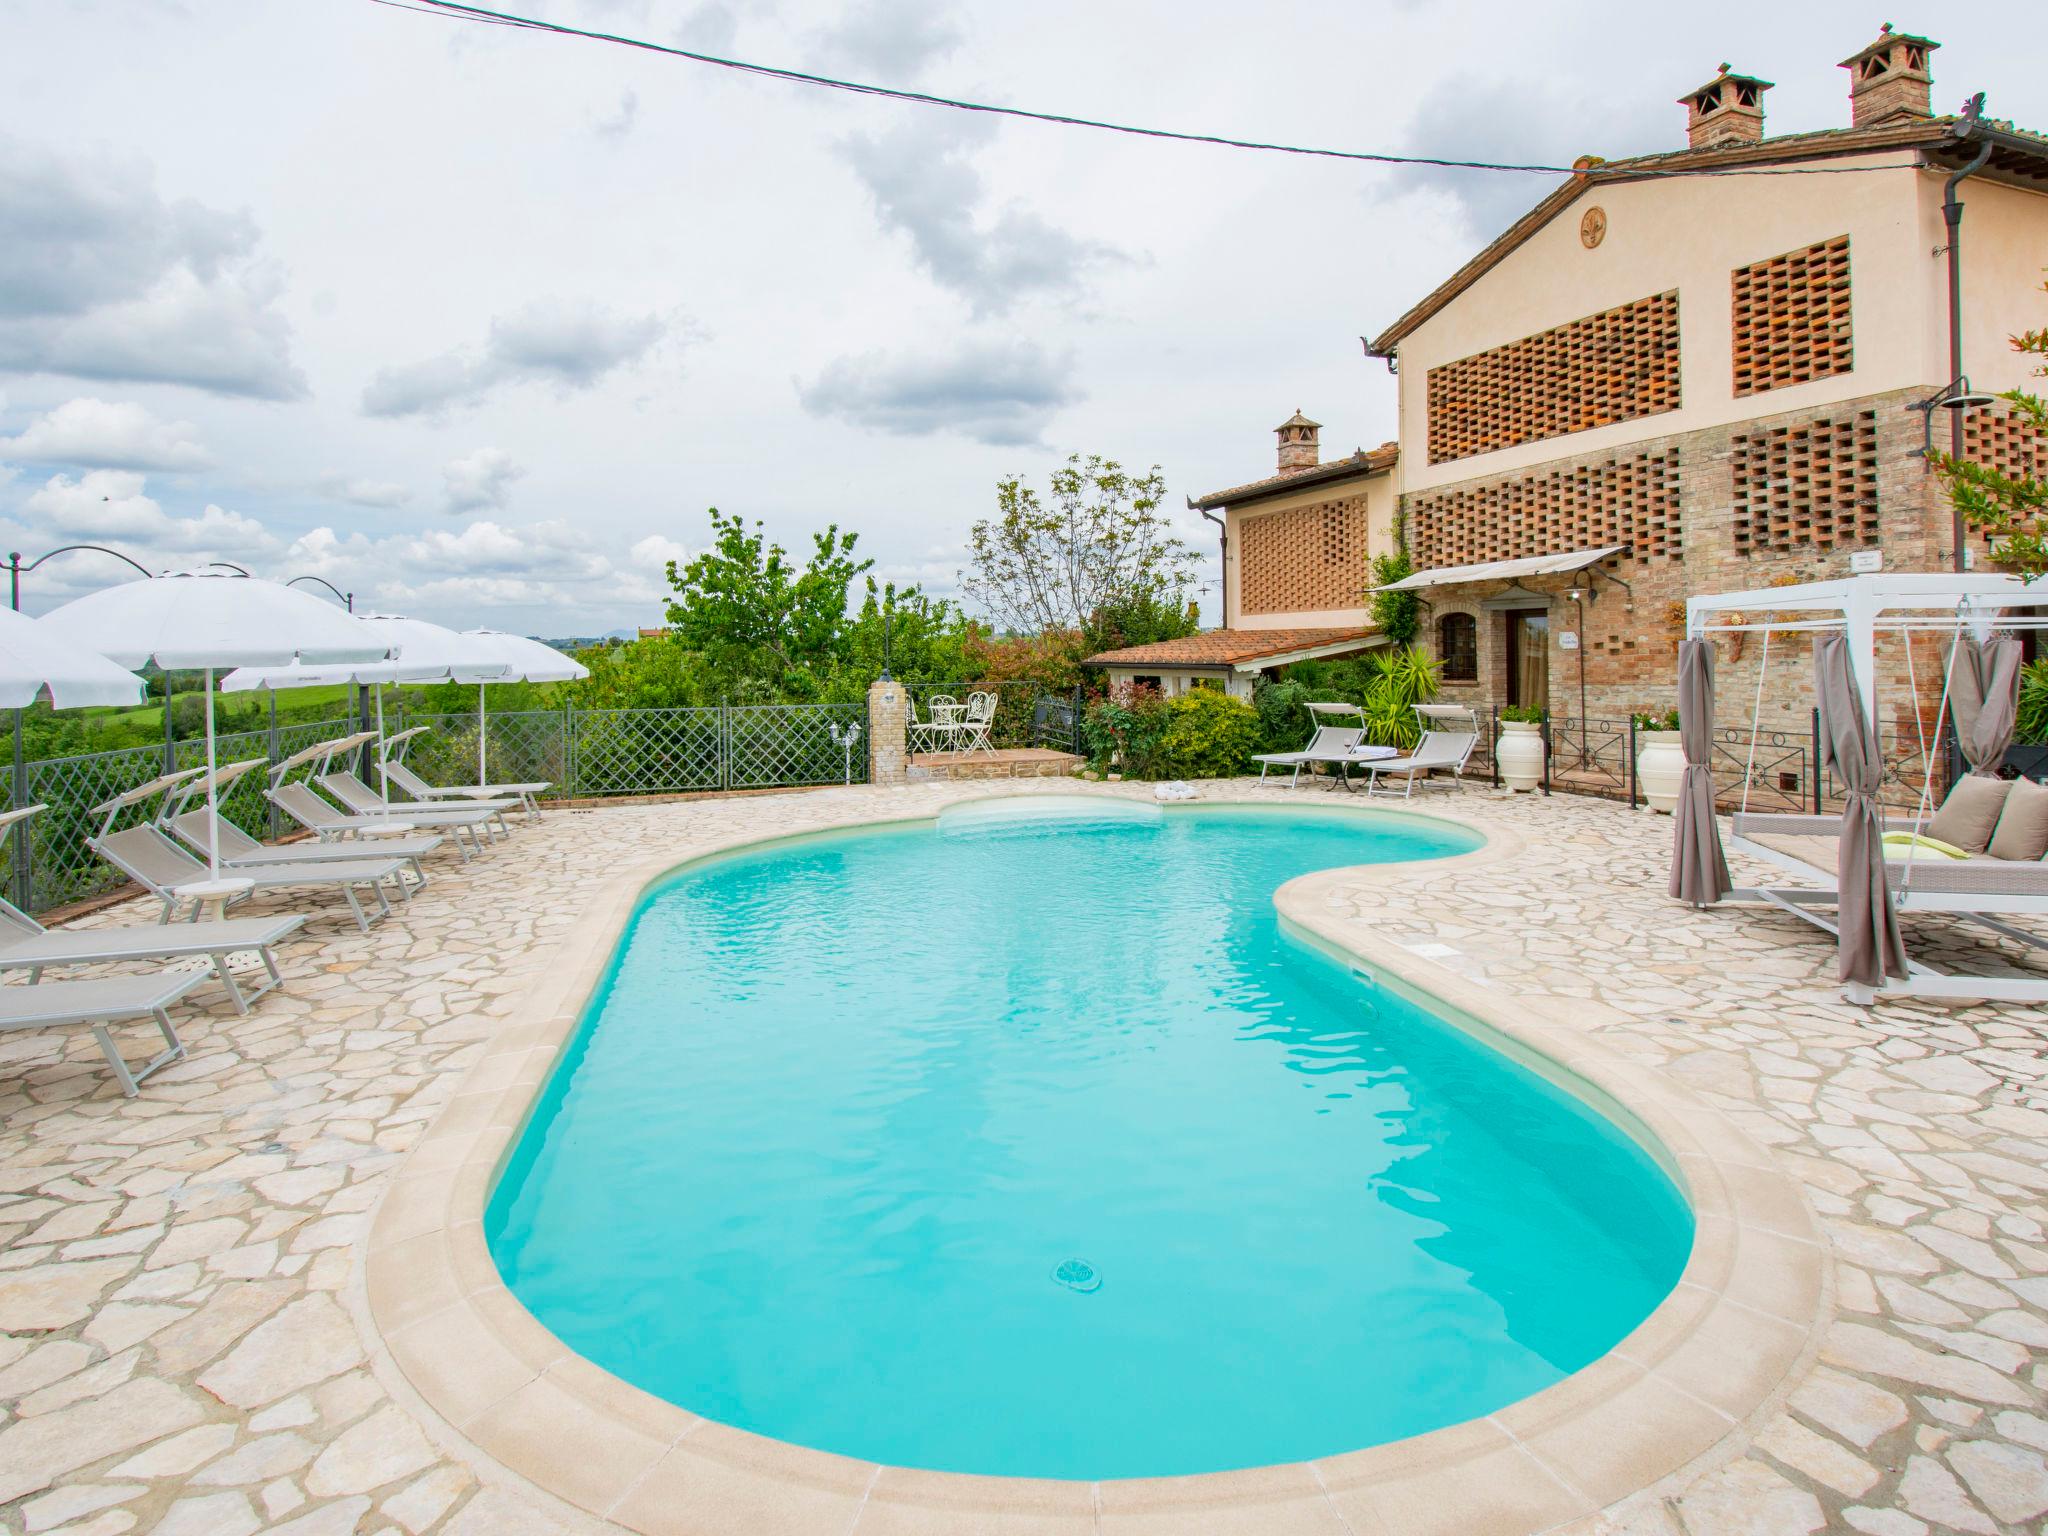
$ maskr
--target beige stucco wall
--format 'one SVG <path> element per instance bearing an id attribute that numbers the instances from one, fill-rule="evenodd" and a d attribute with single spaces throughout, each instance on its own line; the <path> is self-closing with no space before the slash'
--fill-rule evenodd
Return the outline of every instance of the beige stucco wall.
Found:
<path id="1" fill-rule="evenodd" d="M 1933 250 L 1942 243 L 1941 176 L 1906 166 L 1907 150 L 1826 162 L 1831 166 L 1901 167 L 1838 175 L 1703 177 L 1609 185 L 1590 190 L 1400 345 L 1401 489 L 1411 492 L 1595 450 L 1912 386 L 1936 386 L 1947 379 L 1945 269 Z M 1428 462 L 1426 393 L 1429 368 L 1672 288 L 1680 292 L 1681 409 L 1436 465 Z M 1734 268 L 1845 233 L 1850 236 L 1855 367 L 1845 374 L 1738 399 L 1732 391 L 1730 276 Z M 1987 184 L 1966 184 L 1965 292 L 1972 330 L 1966 360 L 1991 378 L 1993 336 L 1999 352 L 2027 306 L 2024 272 L 2048 263 L 2048 198 Z M 1588 251 L 1579 236 L 1583 210 L 1596 203 L 1609 217 L 1604 242 Z M 2006 288 L 2016 297 L 1990 303 L 1988 291 Z"/>
<path id="2" fill-rule="evenodd" d="M 2041 286 L 2048 280 L 2048 195 L 1973 179 L 1960 184 L 1957 195 L 1964 205 L 1962 250 L 1964 367 L 1975 386 L 1996 391 L 2022 387 L 2040 393 L 2044 381 L 2032 371 L 2042 360 L 2015 353 L 2008 339 L 2016 333 L 2048 327 L 2048 295 Z M 1928 177 L 1922 191 L 1934 234 L 1929 249 L 1946 239 L 1941 217 L 1941 178 Z M 1936 324 L 1945 350 L 1946 282 L 1944 266 L 1937 294 Z"/>
<path id="3" fill-rule="evenodd" d="M 1254 676 L 1234 671 L 1227 673 L 1210 670 L 1187 670 L 1162 666 L 1143 668 L 1110 667 L 1103 669 L 1110 689 L 1114 691 L 1130 687 L 1138 677 L 1158 678 L 1161 695 L 1168 698 L 1175 697 L 1201 686 L 1220 686 L 1229 694 L 1249 702 L 1254 694 Z"/>
<path id="4" fill-rule="evenodd" d="M 1230 627 L 1246 629 L 1359 626 L 1368 621 L 1366 608 L 1298 610 L 1245 614 L 1241 605 L 1240 564 L 1242 524 L 1253 518 L 1362 494 L 1366 499 L 1368 559 L 1394 550 L 1393 524 L 1397 495 L 1394 473 L 1379 472 L 1363 479 L 1346 479 L 1307 487 L 1300 493 L 1276 496 L 1242 507 L 1225 508 L 1229 548 L 1225 581 Z"/>

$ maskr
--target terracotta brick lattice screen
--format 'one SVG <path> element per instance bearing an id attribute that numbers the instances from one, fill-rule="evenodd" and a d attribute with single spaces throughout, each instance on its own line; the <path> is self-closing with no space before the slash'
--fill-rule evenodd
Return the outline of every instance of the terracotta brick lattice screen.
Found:
<path id="1" fill-rule="evenodd" d="M 1240 528 L 1240 611 L 1249 614 L 1350 609 L 1361 605 L 1367 579 L 1367 513 L 1364 498 L 1352 497 L 1246 518 Z"/>
<path id="2" fill-rule="evenodd" d="M 2000 409 L 1964 412 L 1964 457 L 2015 478 L 2048 476 L 2048 439 L 2028 422 Z"/>
<path id="3" fill-rule="evenodd" d="M 1878 537 L 1878 450 L 1875 412 L 1865 411 L 1734 435 L 1732 442 L 1733 496 L 1733 544 L 1738 555 L 1754 555 L 1874 544 Z"/>
<path id="4" fill-rule="evenodd" d="M 1853 363 L 1849 237 L 1844 235 L 1734 270 L 1732 277 L 1732 339 L 1734 395 L 1742 397 L 1850 371 Z"/>
<path id="5" fill-rule="evenodd" d="M 1626 457 L 1615 457 L 1483 485 L 1415 496 L 1407 500 L 1407 535 L 1416 568 L 1427 569 L 1620 545 L 1630 546 L 1637 561 L 1676 560 L 1681 554 L 1680 454 L 1675 449 Z"/>
<path id="6" fill-rule="evenodd" d="M 1678 294 L 1674 291 L 1639 300 L 1429 370 L 1427 386 L 1428 440 L 1431 463 L 1440 463 L 1676 409 L 1680 403 Z"/>

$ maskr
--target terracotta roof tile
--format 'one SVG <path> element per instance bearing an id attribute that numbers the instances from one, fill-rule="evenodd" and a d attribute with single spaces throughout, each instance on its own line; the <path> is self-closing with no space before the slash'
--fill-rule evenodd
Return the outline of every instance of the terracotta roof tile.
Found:
<path id="1" fill-rule="evenodd" d="M 1188 637 L 1108 651 L 1086 658 L 1083 666 L 1130 665 L 1191 666 L 1231 666 L 1265 657 L 1372 637 L 1376 632 L 1364 626 L 1278 629 L 1219 629 Z"/>
<path id="2" fill-rule="evenodd" d="M 1390 470 L 1398 460 L 1398 446 L 1392 442 L 1373 450 L 1360 449 L 1343 459 L 1331 461 L 1310 469 L 1279 475 L 1212 493 L 1193 499 L 1192 506 L 1198 509 L 1208 509 L 1354 477 L 1379 474 Z"/>

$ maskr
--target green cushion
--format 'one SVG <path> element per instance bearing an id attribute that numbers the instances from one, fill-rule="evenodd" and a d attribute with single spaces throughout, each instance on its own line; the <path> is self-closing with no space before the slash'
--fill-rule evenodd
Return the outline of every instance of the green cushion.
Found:
<path id="1" fill-rule="evenodd" d="M 1882 840 L 1887 850 L 1897 849 L 1903 851 L 1909 848 L 1917 852 L 1931 852 L 1940 856 L 1953 859 L 1965 859 L 1970 856 L 1967 851 L 1927 835 L 1898 831 L 1884 833 Z"/>
<path id="2" fill-rule="evenodd" d="M 2048 854 L 2048 785 L 2022 778 L 2013 781 L 1987 849 L 1993 857 L 2016 860 L 2039 860 Z"/>
<path id="3" fill-rule="evenodd" d="M 1970 773 L 1959 780 L 1925 830 L 1927 835 L 1973 853 L 1986 852 L 2011 787 L 2009 782 Z"/>

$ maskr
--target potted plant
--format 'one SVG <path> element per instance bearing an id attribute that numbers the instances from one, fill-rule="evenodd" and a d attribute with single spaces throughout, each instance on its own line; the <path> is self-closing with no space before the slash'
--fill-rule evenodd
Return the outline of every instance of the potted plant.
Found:
<path id="1" fill-rule="evenodd" d="M 1499 711 L 1501 733 L 1496 746 L 1497 766 L 1503 783 L 1512 791 L 1524 792 L 1536 789 L 1543 780 L 1546 749 L 1541 732 L 1546 713 L 1537 707 L 1507 706 Z"/>
<path id="2" fill-rule="evenodd" d="M 1640 712 L 1633 716 L 1637 746 L 1636 773 L 1649 810 L 1655 813 L 1672 814 L 1675 809 L 1685 766 L 1678 711 L 1673 709 L 1661 713 Z"/>

